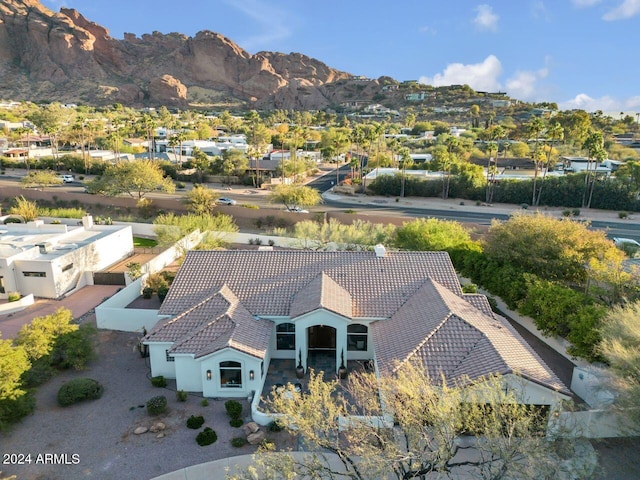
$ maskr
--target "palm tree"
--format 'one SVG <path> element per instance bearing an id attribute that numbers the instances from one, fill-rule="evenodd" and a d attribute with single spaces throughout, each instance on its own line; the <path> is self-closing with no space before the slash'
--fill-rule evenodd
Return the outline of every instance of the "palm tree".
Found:
<path id="1" fill-rule="evenodd" d="M 585 188 L 583 194 L 582 208 L 590 208 L 594 188 L 597 176 L 597 167 L 600 162 L 606 159 L 607 153 L 604 147 L 604 141 L 602 132 L 598 131 L 592 131 L 584 142 L 583 147 L 587 152 L 587 170 L 585 178 Z M 593 170 L 591 169 L 592 159 L 593 159 L 594 166 Z"/>
<path id="2" fill-rule="evenodd" d="M 529 136 L 533 135 L 535 146 L 532 156 L 534 164 L 534 174 L 532 198 L 532 205 L 536 204 L 537 179 L 539 167 L 541 166 L 541 160 L 542 156 L 539 153 L 539 141 L 541 134 L 544 129 L 544 123 L 539 117 L 533 117 L 526 126 Z"/>
<path id="3" fill-rule="evenodd" d="M 553 149 L 553 144 L 563 139 L 564 137 L 564 129 L 559 122 L 552 122 L 547 129 L 547 139 L 549 143 L 546 153 L 546 160 L 540 185 L 537 194 L 534 182 L 534 199 L 533 206 L 538 206 L 539 204 L 547 174 L 551 164 Z"/>

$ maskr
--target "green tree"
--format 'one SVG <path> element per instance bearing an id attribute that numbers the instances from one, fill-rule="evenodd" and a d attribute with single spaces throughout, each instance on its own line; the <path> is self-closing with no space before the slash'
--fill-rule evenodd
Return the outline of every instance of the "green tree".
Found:
<path id="1" fill-rule="evenodd" d="M 585 187 L 583 192 L 582 205 L 583 208 L 590 208 L 597 176 L 597 166 L 607 157 L 607 153 L 604 147 L 604 139 L 601 131 L 591 131 L 584 142 L 583 147 L 587 152 L 587 168 L 585 178 Z"/>
<path id="2" fill-rule="evenodd" d="M 296 458 L 287 453 L 271 454 L 259 453 L 253 465 L 230 479 L 333 478 L 347 478 L 358 480 L 385 478 L 407 479 L 454 478 L 466 476 L 481 479 L 517 478 L 524 479 L 555 478 L 560 470 L 560 460 L 554 450 L 554 443 L 542 435 L 545 416 L 538 410 L 522 404 L 522 396 L 517 389 L 505 389 L 501 377 L 489 377 L 480 380 L 476 387 L 467 379 L 449 383 L 431 378 L 424 367 L 406 362 L 387 374 L 351 373 L 345 388 L 353 400 L 349 402 L 340 394 L 338 380 L 324 381 L 323 375 L 311 372 L 306 394 L 300 395 L 292 387 L 280 393 L 274 391 L 265 402 L 269 411 L 280 413 L 279 421 L 287 431 L 304 439 L 308 455 Z M 353 413 L 370 419 L 386 415 L 387 422 L 339 422 Z M 327 451 L 339 459 L 339 467 L 332 467 L 326 456 Z M 472 442 L 464 446 L 460 440 L 464 434 L 469 441 L 476 434 Z"/>
<path id="3" fill-rule="evenodd" d="M 165 246 L 171 245 L 177 243 L 187 235 L 197 230 L 203 233 L 208 232 L 203 240 L 209 247 L 222 247 L 225 243 L 224 238 L 229 233 L 237 232 L 238 228 L 232 216 L 220 214 L 215 215 L 207 214 L 196 214 L 178 215 L 170 213 L 166 214 L 158 215 L 154 221 L 154 231 L 157 236 L 159 244 Z"/>
<path id="4" fill-rule="evenodd" d="M 203 182 L 205 174 L 207 174 L 211 169 L 212 165 L 211 158 L 204 152 L 198 148 L 194 146 L 192 154 L 191 166 L 196 169 L 196 175 L 199 182 Z"/>
<path id="5" fill-rule="evenodd" d="M 343 128 L 330 128 L 322 132 L 320 147 L 320 150 L 324 159 L 332 163 L 336 163 L 336 186 L 339 182 L 339 169 L 342 157 L 348 150 L 350 145 L 348 130 Z"/>
<path id="6" fill-rule="evenodd" d="M 522 214 L 515 214 L 507 221 L 502 222 L 494 220 L 484 240 L 485 253 L 490 259 L 502 264 L 510 264 L 525 273 L 532 273 L 549 280 L 557 280 L 576 284 L 585 285 L 587 278 L 587 266 L 592 259 L 601 259 L 616 246 L 606 238 L 605 232 L 588 230 L 588 225 L 567 219 L 557 219 L 541 214 L 530 215 Z"/>
<path id="7" fill-rule="evenodd" d="M 171 179 L 164 176 L 164 172 L 158 164 L 159 163 L 149 160 L 137 160 L 129 162 L 121 162 L 113 165 L 109 165 L 101 177 L 93 181 L 89 188 L 102 192 L 110 196 L 117 196 L 122 194 L 126 194 L 139 200 L 149 193 L 157 190 L 161 190 L 170 193 L 175 192 L 175 185 Z"/>
<path id="8" fill-rule="evenodd" d="M 217 196 L 217 193 L 213 190 L 201 185 L 195 185 L 187 194 L 185 201 L 188 206 L 189 211 L 197 215 L 210 213 L 214 209 Z"/>
<path id="9" fill-rule="evenodd" d="M 34 318 L 30 324 L 26 324 L 21 327 L 15 340 L 15 345 L 22 346 L 31 362 L 35 361 L 51 353 L 58 337 L 78 329 L 78 325 L 72 324 L 73 316 L 70 310 L 61 307 L 55 313 L 48 315 Z"/>
<path id="10" fill-rule="evenodd" d="M 278 185 L 269 196 L 269 200 L 273 203 L 281 203 L 288 209 L 292 209 L 295 207 L 307 207 L 314 206 L 322 202 L 322 198 L 317 190 L 307 186 L 289 185 Z"/>
<path id="11" fill-rule="evenodd" d="M 222 157 L 218 158 L 214 164 L 213 168 L 216 173 L 227 176 L 227 184 L 231 186 L 230 175 L 241 175 L 246 172 L 248 165 L 248 161 L 246 156 L 243 151 L 235 149 L 229 149 L 224 151 Z"/>
<path id="12" fill-rule="evenodd" d="M 20 181 L 24 188 L 36 186 L 42 189 L 49 186 L 55 185 L 59 185 L 63 183 L 62 179 L 57 176 L 55 172 L 47 170 L 34 170 L 36 171 L 31 171 L 24 177 Z"/>
<path id="13" fill-rule="evenodd" d="M 38 208 L 36 202 L 28 200 L 23 196 L 15 197 L 14 204 L 10 209 L 9 213 L 20 216 L 27 222 L 32 221 L 38 218 Z"/>
<path id="14" fill-rule="evenodd" d="M 620 410 L 632 423 L 630 430 L 640 424 L 640 302 L 636 302 L 630 304 L 618 306 L 610 310 L 602 323 L 600 333 L 602 340 L 600 347 L 600 352 L 608 361 L 615 376 L 615 385 L 620 394 L 616 399 L 616 404 Z"/>
<path id="15" fill-rule="evenodd" d="M 13 400 L 25 394 L 22 384 L 22 375 L 30 368 L 30 363 L 24 347 L 20 346 L 14 346 L 11 340 L 4 340 L 0 338 L 0 400 Z"/>
<path id="16" fill-rule="evenodd" d="M 455 221 L 443 220 L 432 218 L 421 218 L 405 223 L 396 230 L 394 241 L 394 245 L 400 249 L 414 251 L 451 251 L 458 248 L 462 248 L 471 245 L 472 242 L 469 231 L 461 224 Z"/>

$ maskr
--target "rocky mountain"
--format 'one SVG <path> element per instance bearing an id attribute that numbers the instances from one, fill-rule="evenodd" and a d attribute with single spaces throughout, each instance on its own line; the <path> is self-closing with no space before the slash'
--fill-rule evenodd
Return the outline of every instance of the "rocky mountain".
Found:
<path id="1" fill-rule="evenodd" d="M 130 105 L 170 105 L 185 108 L 188 104 L 238 103 L 249 106 L 304 109 L 321 108 L 340 100 L 343 93 L 353 89 L 357 79 L 347 73 L 336 70 L 317 60 L 297 53 L 285 54 L 269 52 L 248 53 L 228 38 L 210 31 L 202 31 L 191 37 L 176 33 L 163 34 L 158 32 L 143 35 L 125 34 L 122 40 L 112 38 L 106 28 L 89 20 L 76 10 L 63 8 L 57 13 L 48 9 L 35 0 L 0 0 L 0 98 L 39 101 L 54 100 L 69 103 L 108 104 L 118 102 Z"/>

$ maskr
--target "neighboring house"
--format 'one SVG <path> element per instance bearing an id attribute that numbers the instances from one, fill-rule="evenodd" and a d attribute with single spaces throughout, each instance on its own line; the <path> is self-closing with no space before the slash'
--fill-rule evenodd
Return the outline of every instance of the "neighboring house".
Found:
<path id="1" fill-rule="evenodd" d="M 62 224 L 44 224 L 41 220 L 25 224 L 19 223 L 0 224 L 0 298 L 6 298 L 10 292 L 18 292 L 23 295 L 32 294 L 37 297 L 50 298 L 58 298 L 74 290 L 92 282 L 91 273 L 102 270 L 133 254 L 133 240 L 131 226 L 94 226 L 91 216 L 85 216 L 81 226 L 69 226 Z"/>
<path id="2" fill-rule="evenodd" d="M 611 161 L 605 160 L 600 163 L 595 159 L 589 159 L 586 157 L 578 157 L 564 156 L 559 159 L 563 162 L 565 172 L 570 172 L 574 173 L 585 172 L 589 169 L 593 172 L 601 174 L 610 175 L 612 171 L 612 166 Z"/>
<path id="3" fill-rule="evenodd" d="M 502 374 L 506 388 L 520 389 L 526 403 L 551 406 L 571 393 L 505 319 L 493 313 L 485 295 L 464 294 L 447 252 L 388 252 L 379 244 L 374 252 L 258 251 L 189 251 L 158 313 L 160 319 L 142 341 L 149 347 L 152 374 L 176 379 L 176 389 L 202 393 L 206 397 L 243 397 L 261 394 L 271 359 L 289 359 L 305 368 L 314 368 L 318 352 L 328 354 L 337 371 L 341 362 L 373 360 L 376 372 L 391 373 L 398 362 L 421 361 L 435 380 L 442 375 L 449 383 L 468 378 L 473 382 L 491 374 Z"/>

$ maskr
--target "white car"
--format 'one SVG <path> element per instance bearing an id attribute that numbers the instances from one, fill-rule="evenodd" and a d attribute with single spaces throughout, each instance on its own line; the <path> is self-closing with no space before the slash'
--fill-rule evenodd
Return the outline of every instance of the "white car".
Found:
<path id="1" fill-rule="evenodd" d="M 640 257 L 640 244 L 638 241 L 628 238 L 614 237 L 613 240 L 617 248 L 621 249 L 628 255 L 633 258 L 637 258 Z"/>
<path id="2" fill-rule="evenodd" d="M 295 213 L 309 213 L 309 211 L 301 208 L 297 206 L 293 206 L 295 207 L 289 207 L 288 206 L 287 211 Z"/>
<path id="3" fill-rule="evenodd" d="M 72 175 L 58 175 L 58 178 L 62 180 L 64 184 L 65 183 L 71 183 L 75 182 L 75 177 Z"/>
<path id="4" fill-rule="evenodd" d="M 222 197 L 217 199 L 217 203 L 223 205 L 236 205 L 237 201 L 226 197 Z"/>

